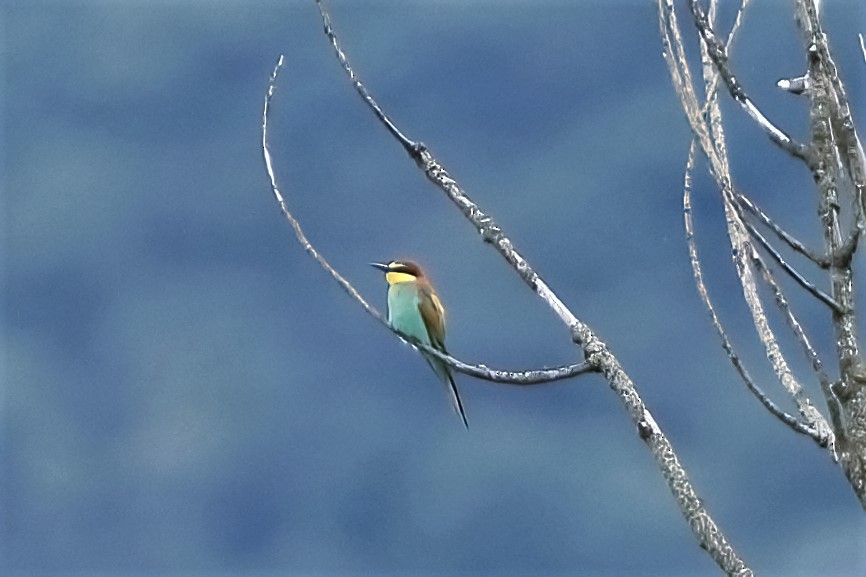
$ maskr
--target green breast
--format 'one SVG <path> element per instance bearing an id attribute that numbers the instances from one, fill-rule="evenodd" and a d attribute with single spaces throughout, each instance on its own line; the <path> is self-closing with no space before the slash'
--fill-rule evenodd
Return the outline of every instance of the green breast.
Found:
<path id="1" fill-rule="evenodd" d="M 388 293 L 388 319 L 391 326 L 404 333 L 413 337 L 426 344 L 430 344 L 429 335 L 418 308 L 418 295 L 417 290 L 413 283 L 400 283 L 390 286 Z"/>

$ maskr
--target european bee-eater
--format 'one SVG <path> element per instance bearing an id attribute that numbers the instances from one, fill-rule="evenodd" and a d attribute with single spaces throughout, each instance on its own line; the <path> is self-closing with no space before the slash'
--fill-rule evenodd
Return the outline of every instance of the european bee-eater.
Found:
<path id="1" fill-rule="evenodd" d="M 387 264 L 371 263 L 372 266 L 385 272 L 385 277 L 388 284 L 388 322 L 395 329 L 421 342 L 447 354 L 444 342 L 445 338 L 445 311 L 432 286 L 418 265 L 407 261 L 392 261 Z M 453 407 L 462 419 L 464 426 L 468 427 L 464 410 L 450 369 L 446 363 L 421 351 L 429 365 L 448 389 Z"/>

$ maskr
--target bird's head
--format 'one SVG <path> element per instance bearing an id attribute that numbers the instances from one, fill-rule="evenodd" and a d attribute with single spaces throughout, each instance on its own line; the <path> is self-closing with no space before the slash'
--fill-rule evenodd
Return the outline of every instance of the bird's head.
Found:
<path id="1" fill-rule="evenodd" d="M 374 267 L 384 272 L 388 284 L 392 285 L 405 282 L 413 282 L 425 276 L 422 270 L 416 263 L 408 261 L 392 261 L 386 264 L 378 263 L 369 263 Z"/>

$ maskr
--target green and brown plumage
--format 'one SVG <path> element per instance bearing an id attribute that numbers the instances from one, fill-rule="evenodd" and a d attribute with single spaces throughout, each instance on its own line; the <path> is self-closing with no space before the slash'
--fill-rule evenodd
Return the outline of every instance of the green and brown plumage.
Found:
<path id="1" fill-rule="evenodd" d="M 417 264 L 406 261 L 392 261 L 387 264 L 371 263 L 375 268 L 384 271 L 388 286 L 388 321 L 391 326 L 403 333 L 446 354 L 445 342 L 445 310 L 434 290 L 421 269 Z M 468 425 L 456 385 L 448 365 L 437 358 L 422 352 L 429 365 L 448 389 L 454 410 L 458 413 L 467 429 Z"/>

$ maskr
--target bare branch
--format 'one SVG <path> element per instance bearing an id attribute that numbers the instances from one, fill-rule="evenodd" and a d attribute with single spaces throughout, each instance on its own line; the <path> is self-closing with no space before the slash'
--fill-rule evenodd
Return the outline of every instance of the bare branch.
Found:
<path id="1" fill-rule="evenodd" d="M 830 53 L 828 40 L 820 24 L 818 4 L 813 0 L 797 0 L 797 22 L 801 29 L 807 54 L 812 87 L 809 92 L 810 106 L 810 124 L 814 165 L 812 171 L 819 193 L 819 210 L 827 253 L 830 258 L 830 277 L 833 298 L 843 306 L 844 313 L 833 315 L 833 326 L 840 373 L 839 381 L 826 389 L 827 401 L 831 411 L 839 409 L 840 415 L 831 415 L 839 445 L 839 461 L 862 506 L 866 508 L 866 390 L 866 371 L 860 354 L 854 294 L 854 278 L 850 258 L 860 234 L 864 210 L 864 155 L 851 117 L 845 92 Z M 843 242 L 840 221 L 839 191 L 847 189 L 851 185 L 852 195 L 860 205 L 856 227 L 851 236 L 854 242 Z"/>
<path id="2" fill-rule="evenodd" d="M 268 140 L 268 123 L 272 98 L 276 88 L 276 81 L 284 63 L 284 56 L 280 55 L 270 78 L 264 103 L 262 119 L 262 153 L 272 192 L 279 205 L 282 212 L 293 228 L 297 239 L 306 251 L 334 278 L 344 291 L 357 301 L 368 313 L 405 342 L 416 348 L 441 359 L 457 371 L 488 381 L 516 385 L 530 385 L 546 383 L 571 378 L 594 369 L 586 362 L 545 369 L 538 369 L 519 371 L 507 371 L 466 363 L 417 341 L 391 327 L 385 318 L 361 296 L 351 283 L 327 262 L 306 237 L 298 221 L 289 210 L 277 184 L 272 164 Z"/>
<path id="3" fill-rule="evenodd" d="M 803 30 L 809 56 L 810 75 L 813 79 L 813 88 L 810 92 L 810 117 L 816 166 L 813 172 L 819 191 L 819 213 L 823 224 L 825 241 L 830 259 L 834 298 L 845 305 L 846 315 L 836 315 L 835 321 L 842 359 L 855 360 L 859 355 L 853 311 L 853 281 L 849 263 L 840 262 L 838 255 L 843 243 L 839 215 L 839 161 L 836 148 L 834 124 L 831 116 L 836 105 L 831 78 L 835 74 L 830 70 L 832 63 L 827 61 L 829 50 L 818 20 L 817 5 L 807 0 L 799 0 L 798 20 Z"/>
<path id="4" fill-rule="evenodd" d="M 616 358 L 586 324 L 577 319 L 519 253 L 498 225 L 471 200 L 424 145 L 410 140 L 399 132 L 355 76 L 339 44 L 321 0 L 316 0 L 322 16 L 326 34 L 334 47 L 342 68 L 352 81 L 354 88 L 389 131 L 409 153 L 428 178 L 456 205 L 480 234 L 485 242 L 490 243 L 528 285 L 560 318 L 570 331 L 573 340 L 582 347 L 589 363 L 602 371 L 609 384 L 624 404 L 641 438 L 650 448 L 684 516 L 700 544 L 728 575 L 753 575 L 751 571 L 731 546 L 711 517 L 692 486 L 669 441 L 658 426 Z"/>
<path id="5" fill-rule="evenodd" d="M 701 44 L 703 71 L 706 96 L 705 106 L 700 108 L 690 77 L 689 67 L 685 58 L 682 40 L 671 0 L 659 0 L 660 20 L 666 56 L 674 84 L 695 136 L 710 164 L 712 174 L 721 192 L 732 253 L 745 300 L 749 308 L 757 333 L 764 346 L 766 356 L 783 386 L 797 402 L 800 412 L 819 438 L 825 437 L 825 421 L 803 394 L 802 387 L 793 374 L 780 348 L 775 335 L 769 324 L 752 271 L 754 258 L 759 258 L 751 242 L 746 225 L 737 206 L 729 167 L 723 126 L 715 89 L 717 85 L 715 77 L 719 76 L 719 69 L 710 54 L 711 47 L 706 41 Z M 709 24 L 704 16 L 705 26 L 710 31 Z"/>
<path id="6" fill-rule="evenodd" d="M 838 304 L 808 281 L 788 264 L 775 249 L 766 240 L 742 214 L 743 206 L 747 209 L 773 231 L 794 250 L 805 256 L 823 268 L 828 267 L 827 259 L 820 259 L 812 254 L 802 243 L 782 229 L 763 211 L 747 197 L 736 191 L 734 195 L 740 216 L 750 233 L 793 278 L 816 297 L 838 312 L 839 308 Z M 707 100 L 703 109 L 705 115 L 713 107 L 717 105 L 716 94 L 717 84 L 721 76 L 717 69 L 716 73 L 710 73 L 706 88 Z M 726 55 L 732 44 L 734 37 L 742 22 L 742 17 L 749 0 L 743 0 L 737 12 L 735 20 L 724 47 Z M 802 83 L 780 79 L 779 86 L 787 90 L 797 93 L 804 91 L 807 87 L 808 75 L 795 80 Z M 697 144 L 693 141 L 687 165 L 687 176 L 693 164 L 694 146 Z M 716 3 L 711 1 L 708 22 L 712 22 L 715 14 Z"/>
<path id="7" fill-rule="evenodd" d="M 727 229 L 732 248 L 732 254 L 737 274 L 740 280 L 744 299 L 750 311 L 756 331 L 764 347 L 765 355 L 781 384 L 796 401 L 801 414 L 809 420 L 809 424 L 817 428 L 818 424 L 812 420 L 818 418 L 811 403 L 803 394 L 803 387 L 794 375 L 781 349 L 774 331 L 770 325 L 753 272 L 753 264 L 757 256 L 745 223 L 737 209 L 733 193 L 721 114 L 717 102 L 712 95 L 708 95 L 708 100 L 711 104 L 708 114 L 712 131 L 713 146 L 717 152 L 718 166 L 714 167 L 714 173 L 721 191 Z M 718 70 L 708 65 L 711 59 L 707 51 L 703 50 L 704 74 L 716 75 Z"/>
<path id="8" fill-rule="evenodd" d="M 767 134 L 772 141 L 790 154 L 809 163 L 809 152 L 806 146 L 793 140 L 790 136 L 773 124 L 757 107 L 748 96 L 734 75 L 728 63 L 727 49 L 716 35 L 705 13 L 697 0 L 689 0 L 689 7 L 693 15 L 696 26 L 707 48 L 708 53 L 732 97 L 741 107 Z"/>

